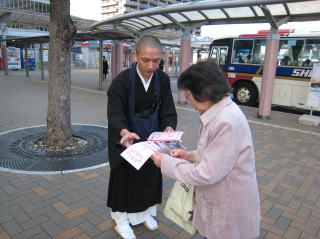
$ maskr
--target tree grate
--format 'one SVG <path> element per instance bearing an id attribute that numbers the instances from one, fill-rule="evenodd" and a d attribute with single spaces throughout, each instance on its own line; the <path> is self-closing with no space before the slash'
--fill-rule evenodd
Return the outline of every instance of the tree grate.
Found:
<path id="1" fill-rule="evenodd" d="M 86 141 L 85 144 L 75 149 L 67 149 L 55 151 L 45 149 L 37 146 L 36 142 L 42 139 L 46 136 L 47 126 L 37 126 L 12 130 L 0 134 L 0 170 L 5 171 L 28 171 L 28 173 L 37 173 L 41 172 L 46 173 L 62 173 L 65 171 L 83 170 L 104 165 L 108 162 L 107 157 L 107 128 L 102 126 L 74 124 L 72 127 L 72 133 L 74 137 L 80 138 Z"/>

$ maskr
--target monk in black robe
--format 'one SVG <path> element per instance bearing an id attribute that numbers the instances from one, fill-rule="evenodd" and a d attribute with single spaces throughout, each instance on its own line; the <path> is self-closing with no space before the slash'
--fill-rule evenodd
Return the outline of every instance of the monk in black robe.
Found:
<path id="1" fill-rule="evenodd" d="M 116 223 L 115 230 L 124 238 L 135 238 L 134 232 L 129 224 L 136 225 L 142 223 L 152 231 L 158 228 L 157 223 L 154 217 L 156 214 L 156 204 L 160 204 L 162 199 L 162 177 L 161 172 L 150 159 L 138 170 L 136 169 L 123 158 L 120 155 L 125 148 L 136 142 L 145 141 L 150 134 L 155 131 L 162 131 L 171 132 L 176 128 L 177 120 L 177 116 L 172 96 L 170 85 L 170 80 L 166 73 L 158 69 L 161 57 L 161 44 L 159 40 L 152 36 L 145 36 L 138 41 L 136 45 L 134 56 L 136 63 L 129 68 L 121 72 L 113 81 L 108 91 L 108 140 L 109 160 L 111 168 L 109 182 L 107 206 L 112 209 L 111 215 Z"/>

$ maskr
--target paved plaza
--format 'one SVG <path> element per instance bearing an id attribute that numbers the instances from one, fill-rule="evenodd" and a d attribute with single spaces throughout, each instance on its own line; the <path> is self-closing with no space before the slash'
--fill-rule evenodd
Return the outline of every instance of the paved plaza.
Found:
<path id="1" fill-rule="evenodd" d="M 280 238 L 295 239 L 311 239 L 320 238 L 320 128 L 298 124 L 298 115 L 273 111 L 270 120 L 261 120 L 256 118 L 257 108 L 241 107 L 249 121 L 253 136 L 256 154 L 256 164 L 261 204 L 262 221 L 260 238 L 276 239 Z M 110 216 L 110 209 L 106 207 L 109 166 L 71 173 L 37 175 L 0 171 L 0 239 L 45 239 L 49 238 L 60 239 L 107 239 L 120 238 L 113 229 L 114 223 Z M 40 80 L 40 71 L 30 71 L 30 76 L 26 77 L 23 71 L 10 71 L 7 77 L 0 71 L 0 133 L 15 129 L 46 124 L 48 80 Z M 71 123 L 107 126 L 107 99 L 106 92 L 111 80 L 103 81 L 103 90 L 98 90 L 98 70 L 72 70 L 71 109 Z M 169 238 L 182 239 L 201 239 L 199 235 L 192 237 L 164 216 L 163 209 L 174 181 L 164 177 L 162 204 L 158 208 L 159 230 L 151 232 L 142 225 L 133 227 L 138 239 L 165 239 Z M 189 149 L 195 149 L 197 140 L 199 119 L 197 114 L 190 105 L 176 105 L 178 114 L 178 130 L 184 131 L 183 142 Z M 176 81 L 172 79 L 173 97 L 177 103 Z"/>

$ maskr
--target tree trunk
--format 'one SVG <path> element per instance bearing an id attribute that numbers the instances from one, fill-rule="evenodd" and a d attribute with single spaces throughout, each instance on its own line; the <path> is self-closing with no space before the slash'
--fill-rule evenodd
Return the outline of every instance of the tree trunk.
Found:
<path id="1" fill-rule="evenodd" d="M 74 41 L 74 36 L 76 32 L 76 29 L 70 17 L 70 0 L 50 0 L 50 27 L 49 50 L 49 75 L 48 98 L 47 125 L 47 146 L 53 147 L 64 148 L 72 143 L 71 121 L 70 112 L 71 112 L 70 99 L 71 71 L 70 51 Z"/>

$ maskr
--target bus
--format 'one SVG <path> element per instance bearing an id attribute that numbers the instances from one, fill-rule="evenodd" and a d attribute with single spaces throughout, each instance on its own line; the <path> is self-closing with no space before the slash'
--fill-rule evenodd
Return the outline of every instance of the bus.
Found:
<path id="1" fill-rule="evenodd" d="M 263 71 L 263 67 L 266 45 L 266 37 L 270 32 L 267 30 L 262 30 L 255 34 L 245 34 L 238 36 L 216 39 L 211 43 L 209 51 L 209 58 L 215 59 L 224 71 L 229 84 L 232 88 L 233 98 L 235 102 L 241 105 L 252 106 L 256 106 L 259 100 L 259 95 L 261 87 Z M 307 102 L 313 63 L 319 62 L 320 56 L 320 32 L 303 34 L 295 33 L 294 30 L 284 29 L 279 31 L 280 38 L 279 49 L 277 60 L 276 74 L 273 91 L 272 104 L 289 107 L 304 109 L 310 109 Z M 315 108 L 318 112 L 320 108 Z"/>

